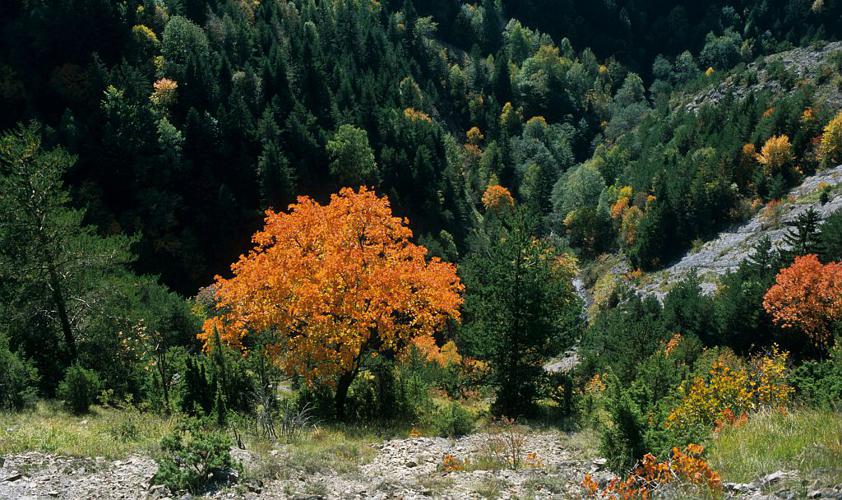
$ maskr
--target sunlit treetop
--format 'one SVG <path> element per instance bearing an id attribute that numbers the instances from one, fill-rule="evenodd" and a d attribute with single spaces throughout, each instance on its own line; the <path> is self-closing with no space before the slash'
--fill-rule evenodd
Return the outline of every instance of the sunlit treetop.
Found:
<path id="1" fill-rule="evenodd" d="M 411 242 L 412 235 L 406 220 L 393 216 L 388 200 L 365 188 L 355 191 L 347 187 L 331 197 L 330 203 L 322 205 L 307 197 L 300 197 L 287 214 L 267 211 L 264 228 L 253 235 L 254 249 L 232 265 L 233 278 L 216 277 L 216 305 L 220 315 L 207 321 L 199 338 L 208 344 L 217 329 L 223 342 L 241 348 L 246 338 L 270 331 L 278 341 L 278 362 L 288 373 L 304 376 L 308 381 L 333 382 L 336 378 L 356 373 L 366 355 L 372 352 L 401 353 L 416 337 L 429 336 L 445 326 L 448 320 L 459 320 L 463 289 L 454 265 L 426 257 L 427 250 Z"/>

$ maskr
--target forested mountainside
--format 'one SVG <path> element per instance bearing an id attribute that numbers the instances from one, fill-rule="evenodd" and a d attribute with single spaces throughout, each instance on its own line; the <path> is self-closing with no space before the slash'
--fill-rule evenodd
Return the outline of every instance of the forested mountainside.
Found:
<path id="1" fill-rule="evenodd" d="M 242 483 L 279 497 L 313 494 L 335 497 L 394 495 L 519 496 L 749 495 L 801 488 L 812 496 L 840 494 L 842 463 L 836 429 L 842 427 L 842 215 L 839 206 L 842 136 L 842 2 L 838 0 L 687 1 L 557 0 L 11 0 L 0 3 L 0 405 L 0 476 L 0 497 L 45 493 L 21 469 L 48 468 L 32 477 L 61 477 L 54 496 L 99 495 L 49 468 L 80 465 L 65 456 L 139 457 L 109 466 L 136 487 L 207 493 Z M 384 486 L 358 479 L 386 467 Z M 812 433 L 815 422 L 827 422 L 828 433 Z M 487 470 L 495 481 L 473 482 Z"/>
<path id="2" fill-rule="evenodd" d="M 606 2 L 544 6 L 539 2 L 464 4 L 460 2 L 152 2 L 15 2 L 2 6 L 3 129 L 33 118 L 49 127 L 47 140 L 79 156 L 67 176 L 76 206 L 87 208 L 87 220 L 107 233 L 144 234 L 138 246 L 140 271 L 157 274 L 182 293 L 191 293 L 244 250 L 266 207 L 283 208 L 302 193 L 322 199 L 342 185 L 370 183 L 389 196 L 398 214 L 409 217 L 416 233 L 443 253 L 464 250 L 468 229 L 477 223 L 473 211 L 491 175 L 548 216 L 553 214 L 552 189 L 560 175 L 590 157 L 601 141 L 614 142 L 649 106 L 644 89 L 656 79 L 654 90 L 663 95 L 669 87 L 697 79 L 708 66 L 720 73 L 764 53 L 813 40 L 839 37 L 839 4 L 807 5 L 803 2 L 732 2 L 623 5 Z M 670 167 L 659 157 L 634 186 L 636 192 L 652 190 L 653 171 Z M 603 171 L 604 182 L 611 187 L 619 172 Z M 341 156 L 346 172 L 329 166 Z M 688 229 L 690 239 L 710 229 Z"/>

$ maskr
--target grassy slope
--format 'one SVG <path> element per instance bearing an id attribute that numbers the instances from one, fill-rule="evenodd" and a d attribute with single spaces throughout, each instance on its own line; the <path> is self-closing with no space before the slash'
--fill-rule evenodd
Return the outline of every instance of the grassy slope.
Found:
<path id="1" fill-rule="evenodd" d="M 749 482 L 770 473 L 781 470 L 798 470 L 803 479 L 811 480 L 816 479 L 825 484 L 842 484 L 842 413 L 810 409 L 798 409 L 785 413 L 770 411 L 752 416 L 743 426 L 723 430 L 709 448 L 710 464 L 721 473 L 724 481 L 739 482 Z"/>
<path id="2" fill-rule="evenodd" d="M 136 453 L 150 454 L 156 450 L 162 437 L 172 429 L 175 421 L 152 414 L 128 410 L 94 407 L 89 415 L 77 416 L 65 412 L 58 403 L 41 401 L 32 409 L 19 413 L 0 413 L 0 455 L 28 451 L 37 451 L 72 456 L 101 457 L 117 459 Z"/>

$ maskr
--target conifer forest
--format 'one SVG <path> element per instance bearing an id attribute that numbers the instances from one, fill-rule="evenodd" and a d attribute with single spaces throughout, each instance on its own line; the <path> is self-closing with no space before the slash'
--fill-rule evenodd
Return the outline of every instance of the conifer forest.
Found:
<path id="1" fill-rule="evenodd" d="M 3 0 L 0 4 L 0 499 L 37 498 L 459 499 L 842 498 L 842 0 Z"/>

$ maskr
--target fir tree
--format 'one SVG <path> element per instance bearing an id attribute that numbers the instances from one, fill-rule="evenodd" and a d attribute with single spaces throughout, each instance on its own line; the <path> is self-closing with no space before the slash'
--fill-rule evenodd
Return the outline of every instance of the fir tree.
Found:
<path id="1" fill-rule="evenodd" d="M 798 256 L 818 253 L 820 245 L 820 237 L 819 226 L 821 222 L 820 215 L 810 206 L 807 210 L 800 214 L 790 226 L 789 230 L 782 238 L 782 247 L 785 258 L 789 261 Z"/>

